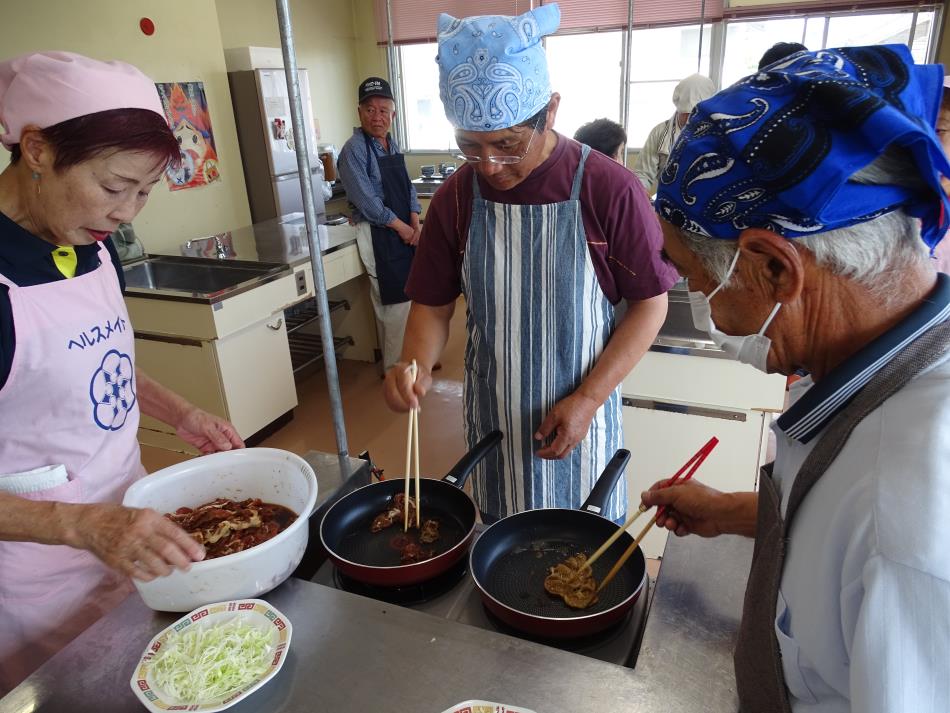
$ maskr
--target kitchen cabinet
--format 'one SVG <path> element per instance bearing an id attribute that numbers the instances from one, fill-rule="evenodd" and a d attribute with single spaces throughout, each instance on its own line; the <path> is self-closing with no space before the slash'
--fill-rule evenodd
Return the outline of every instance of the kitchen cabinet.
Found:
<path id="1" fill-rule="evenodd" d="M 283 314 L 279 312 L 223 338 L 207 341 L 151 335 L 136 331 L 136 356 L 138 365 L 148 374 L 164 385 L 188 397 L 190 401 L 201 408 L 231 421 L 242 438 L 249 437 L 291 411 L 297 403 Z M 141 443 L 180 450 L 180 442 L 167 425 L 143 414 L 138 437 Z"/>
<path id="2" fill-rule="evenodd" d="M 323 358 L 307 236 L 303 214 L 293 214 L 227 232 L 215 238 L 225 259 L 211 260 L 191 257 L 153 256 L 144 261 L 152 265 L 126 265 L 126 276 L 139 279 L 126 291 L 126 301 L 135 331 L 138 364 L 153 377 L 205 410 L 230 420 L 245 440 L 290 417 L 297 403 L 294 377 L 306 374 Z M 350 225 L 320 226 L 319 237 L 335 344 L 346 357 L 371 362 L 376 361 L 377 339 L 367 277 L 355 241 L 355 229 Z M 141 443 L 177 450 L 190 450 L 167 425 L 143 416 L 139 436 Z M 201 290 L 225 279 L 221 275 L 238 271 L 257 275 L 234 287 L 206 293 Z M 160 284 L 163 272 L 178 271 L 166 285 Z M 191 274 L 190 290 L 183 290 L 181 282 L 184 275 Z M 196 239 L 183 247 L 201 248 Z"/>
<path id="3" fill-rule="evenodd" d="M 424 221 L 429 205 L 434 194 L 443 183 L 443 179 L 429 179 L 418 178 L 412 181 L 412 183 L 416 190 L 421 209 L 420 218 Z"/>
<path id="4" fill-rule="evenodd" d="M 714 435 L 721 441 L 693 477 L 698 481 L 722 491 L 749 491 L 757 489 L 759 469 L 766 457 L 771 421 L 784 407 L 785 378 L 779 375 L 767 375 L 751 367 L 724 357 L 720 351 L 686 349 L 681 352 L 649 351 L 622 384 L 624 445 L 633 454 L 627 470 L 628 512 L 633 512 L 640 505 L 640 493 L 658 480 L 670 477 Z M 653 528 L 641 544 L 646 557 L 661 557 L 667 541 L 668 531 Z"/>
<path id="5" fill-rule="evenodd" d="M 431 197 L 427 197 L 419 196 L 418 199 L 420 206 L 421 210 L 420 215 L 420 220 L 424 221 L 429 206 L 431 202 Z"/>
<path id="6" fill-rule="evenodd" d="M 281 418 L 289 416 L 297 404 L 297 400 L 283 309 L 297 299 L 295 279 L 288 269 L 279 278 L 215 302 L 160 299 L 146 295 L 128 294 L 126 300 L 135 333 L 137 365 L 163 385 L 184 396 L 201 408 L 231 421 L 241 437 L 247 439 Z M 176 450 L 194 451 L 177 437 L 170 426 L 143 414 L 138 436 L 141 443 Z"/>

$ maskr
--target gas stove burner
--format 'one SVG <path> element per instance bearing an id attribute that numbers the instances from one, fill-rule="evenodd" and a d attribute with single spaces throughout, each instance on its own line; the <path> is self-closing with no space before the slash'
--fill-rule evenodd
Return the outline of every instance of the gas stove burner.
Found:
<path id="1" fill-rule="evenodd" d="M 583 654 L 594 651 L 608 644 L 624 634 L 627 627 L 631 625 L 632 610 L 622 619 L 603 631 L 581 637 L 565 638 L 553 638 L 536 636 L 517 629 L 503 622 L 488 609 L 483 607 L 484 613 L 491 626 L 500 633 L 571 652 Z"/>
<path id="2" fill-rule="evenodd" d="M 463 558 L 459 563 L 444 573 L 430 580 L 418 584 L 401 587 L 385 587 L 367 584 L 352 579 L 334 568 L 333 581 L 335 588 L 388 603 L 403 606 L 412 606 L 433 600 L 452 590 L 467 574 L 467 559 Z"/>

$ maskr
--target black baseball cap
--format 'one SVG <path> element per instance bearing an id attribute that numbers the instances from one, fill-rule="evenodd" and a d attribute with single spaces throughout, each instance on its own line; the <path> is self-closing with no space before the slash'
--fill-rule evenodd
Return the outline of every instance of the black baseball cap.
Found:
<path id="1" fill-rule="evenodd" d="M 366 99 L 376 96 L 392 99 L 394 98 L 390 85 L 387 80 L 379 77 L 369 77 L 360 84 L 359 91 L 359 103 L 363 103 Z"/>

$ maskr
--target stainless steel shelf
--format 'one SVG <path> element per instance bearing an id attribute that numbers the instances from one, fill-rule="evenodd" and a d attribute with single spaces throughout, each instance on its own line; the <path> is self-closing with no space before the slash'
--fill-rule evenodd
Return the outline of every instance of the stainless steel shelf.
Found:
<path id="1" fill-rule="evenodd" d="M 319 318 L 319 311 L 315 300 L 311 298 L 285 311 L 285 319 L 288 335 L 292 334 L 302 327 L 313 322 Z M 347 300 L 329 301 L 329 310 L 331 314 L 339 310 L 350 310 L 350 305 Z"/>
<path id="2" fill-rule="evenodd" d="M 322 360 L 324 355 L 320 335 L 296 332 L 288 335 L 293 371 L 295 375 Z M 338 354 L 347 347 L 355 343 L 352 337 L 348 336 L 334 337 L 334 350 Z"/>

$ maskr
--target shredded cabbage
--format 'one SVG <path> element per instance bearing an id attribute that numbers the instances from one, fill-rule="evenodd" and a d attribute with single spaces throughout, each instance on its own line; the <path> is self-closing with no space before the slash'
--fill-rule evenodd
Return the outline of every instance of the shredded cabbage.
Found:
<path id="1" fill-rule="evenodd" d="M 164 691 L 185 703 L 201 703 L 217 699 L 254 681 L 266 673 L 270 665 L 274 651 L 270 634 L 234 618 L 228 622 L 212 626 L 191 626 L 169 635 L 153 662 L 154 681 Z"/>

